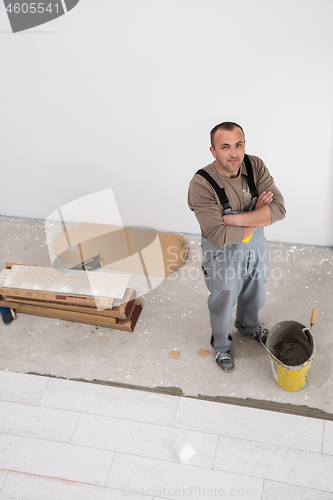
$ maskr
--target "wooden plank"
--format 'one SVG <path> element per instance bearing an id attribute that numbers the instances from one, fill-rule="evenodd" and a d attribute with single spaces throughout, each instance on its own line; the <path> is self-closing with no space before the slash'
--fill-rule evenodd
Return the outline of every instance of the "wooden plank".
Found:
<path id="1" fill-rule="evenodd" d="M 79 304 L 93 306 L 98 305 L 101 307 L 110 308 L 115 300 L 111 298 L 98 298 L 68 294 L 45 292 L 29 290 L 16 289 L 0 287 L 0 293 L 2 296 L 20 298 L 34 299 L 42 301 L 63 303 L 74 304 Z"/>
<path id="2" fill-rule="evenodd" d="M 140 301 L 138 300 L 134 300 L 131 310 L 127 319 L 125 320 L 117 320 L 117 324 L 122 326 L 127 331 L 133 331 L 137 321 L 140 315 L 142 310 L 142 306 Z"/>
<path id="3" fill-rule="evenodd" d="M 0 294 L 2 293 L 6 301 L 11 303 L 10 307 L 15 308 L 17 303 L 32 305 L 43 307 L 49 307 L 53 308 L 79 312 L 83 312 L 122 319 L 128 318 L 136 293 L 134 289 L 127 289 L 127 290 L 123 300 L 130 299 L 130 301 L 113 308 L 105 308 L 98 310 L 95 304 L 77 303 L 73 304 L 70 302 L 48 300 L 42 301 L 37 299 L 24 297 L 17 295 L 10 296 L 3 292 L 7 290 L 0 288 Z"/>
<path id="4" fill-rule="evenodd" d="M 6 262 L 6 267 L 4 268 L 9 269 L 13 268 L 12 267 L 12 266 L 17 265 L 21 265 L 33 267 L 37 267 L 37 264 L 33 265 L 24 264 L 20 263 L 16 263 Z"/>
<path id="5" fill-rule="evenodd" d="M 133 312 L 132 319 L 131 317 L 131 322 L 130 331 L 133 332 L 140 315 L 142 311 L 142 306 L 140 302 L 138 300 L 138 304 L 136 304 L 136 306 Z"/>
<path id="6" fill-rule="evenodd" d="M 95 315 L 99 316 L 114 317 L 112 318 L 126 319 L 128 316 L 132 306 L 133 300 L 127 304 L 127 308 L 126 310 L 127 316 L 121 315 L 118 311 L 114 311 L 113 309 L 99 309 L 90 306 L 82 305 L 78 305 L 59 303 L 51 301 L 40 301 L 32 299 L 20 298 L 14 297 L 10 297 L 6 296 L 6 300 L 11 303 L 11 308 L 15 309 L 17 303 L 21 304 L 32 305 L 30 306 L 49 307 L 55 309 L 59 309 L 67 311 L 81 312 Z"/>
<path id="7" fill-rule="evenodd" d="M 122 304 L 118 306 L 113 306 L 112 310 L 118 313 L 116 317 L 123 319 L 126 319 L 128 316 L 130 311 L 133 304 L 133 301 L 136 297 L 136 293 L 134 289 L 127 288 L 124 296 Z"/>
<path id="8" fill-rule="evenodd" d="M 2 271 L 1 276 L 6 278 L 1 285 L 4 289 L 16 289 L 31 292 L 40 292 L 50 294 L 62 294 L 63 296 L 80 297 L 89 297 L 94 300 L 123 299 L 128 284 L 129 276 L 121 273 L 89 272 L 74 270 L 57 269 L 44 267 L 37 267 L 18 265 Z"/>
<path id="9" fill-rule="evenodd" d="M 136 293 L 134 289 L 127 288 L 121 305 L 117 306 L 114 303 L 114 299 L 95 299 L 91 297 L 61 294 L 59 293 L 55 294 L 43 292 L 29 291 L 15 289 L 1 288 L 0 286 L 0 294 L 5 296 L 8 301 L 22 302 L 19 300 L 15 300 L 20 298 L 31 299 L 39 301 L 44 301 L 48 303 L 51 302 L 55 302 L 63 304 L 69 304 L 89 306 L 89 307 L 96 308 L 96 303 L 105 311 L 112 310 L 112 314 L 105 314 L 105 315 L 118 318 L 125 319 L 127 318 L 133 304 L 133 301 L 136 297 Z M 6 265 L 6 269 L 10 269 L 14 265 L 24 265 L 15 263 L 7 262 Z M 102 302 L 103 300 L 112 302 L 110 304 Z M 77 310 L 75 309 L 67 307 L 63 309 L 73 310 Z M 40 306 L 45 306 L 41 302 Z M 27 303 L 25 299 L 24 303 Z"/>
<path id="10" fill-rule="evenodd" d="M 15 306 L 16 313 L 20 313 L 52 318 L 59 319 L 81 323 L 99 325 L 100 316 L 95 315 L 73 311 L 67 311 L 59 309 L 55 309 L 51 307 L 40 307 L 40 306 L 17 303 Z M 116 318 L 103 317 L 102 319 L 105 326 L 109 327 L 110 325 L 114 325 L 116 322 Z M 0 301 L 0 306 L 4 307 L 8 307 L 9 302 L 5 301 Z M 12 307 L 12 304 L 9 306 Z"/>
<path id="11" fill-rule="evenodd" d="M 140 301 L 135 300 L 127 320 L 122 320 L 110 317 L 101 316 L 84 313 L 69 311 L 47 307 L 42 307 L 17 303 L 15 309 L 18 313 L 27 314 L 58 319 L 97 326 L 122 330 L 132 332 L 142 309 Z M 0 302 L 0 306 L 5 307 L 12 307 L 12 303 L 2 299 Z"/>

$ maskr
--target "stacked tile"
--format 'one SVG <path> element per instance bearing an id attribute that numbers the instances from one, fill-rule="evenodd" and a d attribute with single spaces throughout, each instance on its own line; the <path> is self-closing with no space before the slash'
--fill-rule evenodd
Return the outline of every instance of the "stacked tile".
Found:
<path id="1" fill-rule="evenodd" d="M 0 274 L 0 306 L 13 308 L 19 313 L 29 314 L 123 330 L 132 332 L 134 328 L 142 309 L 140 301 L 136 300 L 135 290 L 128 288 L 129 275 L 118 273 L 110 273 L 88 272 L 20 265 L 7 263 L 6 268 Z"/>

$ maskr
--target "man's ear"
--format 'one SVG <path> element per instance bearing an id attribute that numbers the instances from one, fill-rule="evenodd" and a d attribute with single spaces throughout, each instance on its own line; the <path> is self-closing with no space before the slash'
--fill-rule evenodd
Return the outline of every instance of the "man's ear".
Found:
<path id="1" fill-rule="evenodd" d="M 213 146 L 212 147 L 211 145 L 210 150 L 214 158 L 216 159 L 216 155 L 215 150 Z"/>

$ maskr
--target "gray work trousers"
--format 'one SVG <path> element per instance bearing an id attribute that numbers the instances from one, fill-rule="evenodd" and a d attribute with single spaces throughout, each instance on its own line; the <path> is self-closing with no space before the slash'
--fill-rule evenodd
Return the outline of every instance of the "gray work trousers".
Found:
<path id="1" fill-rule="evenodd" d="M 237 303 L 235 326 L 240 332 L 251 333 L 259 326 L 259 310 L 264 306 L 265 298 L 264 285 L 267 279 L 269 267 L 269 258 L 264 236 L 263 228 L 258 228 L 248 243 L 243 242 L 219 248 L 214 246 L 207 238 L 202 237 L 202 244 L 203 260 L 202 269 L 206 285 L 210 293 L 208 300 L 208 306 L 210 314 L 211 330 L 211 344 L 216 352 L 225 352 L 231 348 L 232 340 L 230 333 L 233 306 Z"/>

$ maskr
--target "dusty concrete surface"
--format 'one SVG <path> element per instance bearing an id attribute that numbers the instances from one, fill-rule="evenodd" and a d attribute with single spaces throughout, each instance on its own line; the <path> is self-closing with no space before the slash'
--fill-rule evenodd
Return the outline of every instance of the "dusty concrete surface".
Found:
<path id="1" fill-rule="evenodd" d="M 0 370 L 28 373 L 48 374 L 61 377 L 116 382 L 148 387 L 177 387 L 186 395 L 198 396 L 246 398 L 308 406 L 333 413 L 333 339 L 331 332 L 333 321 L 332 299 L 333 295 L 333 250 L 328 248 L 267 242 L 270 252 L 270 274 L 266 287 L 266 303 L 261 312 L 261 323 L 266 326 L 281 320 L 297 320 L 308 327 L 312 308 L 318 307 L 318 317 L 312 332 L 316 343 L 316 352 L 311 367 L 308 385 L 299 392 L 289 393 L 282 390 L 273 379 L 269 357 L 264 348 L 256 341 L 231 329 L 234 342 L 232 352 L 235 359 L 235 372 L 224 374 L 215 362 L 209 342 L 210 338 L 209 316 L 206 304 L 208 293 L 202 278 L 200 268 L 201 253 L 199 236 L 186 235 L 190 248 L 189 256 L 183 268 L 176 271 L 156 289 L 142 297 L 143 311 L 133 333 L 20 314 L 10 326 L 0 325 Z M 50 266 L 43 221 L 0 216 L 0 269 L 7 261 Z M 179 359 L 169 358 L 169 352 L 174 349 L 181 351 Z M 204 359 L 196 353 L 202 347 L 211 353 Z"/>

